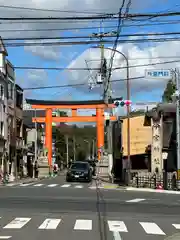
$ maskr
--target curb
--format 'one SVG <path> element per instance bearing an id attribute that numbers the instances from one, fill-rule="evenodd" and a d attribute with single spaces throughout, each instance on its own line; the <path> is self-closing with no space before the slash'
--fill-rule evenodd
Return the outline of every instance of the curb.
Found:
<path id="1" fill-rule="evenodd" d="M 126 187 L 125 190 L 128 191 L 144 192 L 146 192 L 158 193 L 171 194 L 180 195 L 180 191 L 165 190 L 152 189 L 144 188 L 140 188 Z"/>

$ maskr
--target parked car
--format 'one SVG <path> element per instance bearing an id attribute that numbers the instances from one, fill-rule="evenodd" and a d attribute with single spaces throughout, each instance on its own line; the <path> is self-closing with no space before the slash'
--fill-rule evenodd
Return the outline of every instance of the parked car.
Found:
<path id="1" fill-rule="evenodd" d="M 92 171 L 89 163 L 87 162 L 75 161 L 77 162 L 73 162 L 70 167 L 66 175 L 66 180 L 67 182 L 74 181 L 82 181 L 91 182 L 92 180 Z"/>

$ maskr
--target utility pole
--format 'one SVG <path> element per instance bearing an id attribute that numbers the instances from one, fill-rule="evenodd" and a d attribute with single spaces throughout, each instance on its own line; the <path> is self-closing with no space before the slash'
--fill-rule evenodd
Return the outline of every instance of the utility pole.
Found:
<path id="1" fill-rule="evenodd" d="M 106 60 L 104 56 L 104 44 L 101 42 L 104 36 L 116 36 L 117 34 L 116 32 L 112 32 L 102 33 L 101 30 L 99 34 L 93 34 L 92 37 L 100 38 L 101 60 L 101 76 L 103 84 L 104 91 L 103 96 L 104 101 L 107 106 L 112 98 L 111 84 L 110 81 L 109 77 L 107 75 L 107 64 Z M 106 125 L 107 139 L 107 143 L 108 161 L 108 170 L 109 180 L 113 181 L 112 173 L 113 161 L 112 139 L 112 124 L 110 120 L 108 120 Z M 107 109 L 109 116 L 110 117 L 113 113 L 112 108 L 107 108 Z"/>
<path id="2" fill-rule="evenodd" d="M 68 135 L 66 135 L 66 163 L 68 169 L 69 161 L 69 144 Z"/>
<path id="3" fill-rule="evenodd" d="M 13 93 L 14 109 L 14 117 L 13 122 L 14 122 L 13 124 L 15 128 L 14 127 L 14 131 L 13 135 L 14 133 L 15 147 L 14 160 L 12 165 L 14 165 L 14 170 L 15 180 L 19 179 L 18 178 L 17 165 L 17 141 L 16 143 L 17 129 L 16 114 L 16 86 L 15 81 L 14 79 L 13 89 Z"/>
<path id="4" fill-rule="evenodd" d="M 94 155 L 95 151 L 95 149 L 94 138 L 92 141 L 92 158 L 94 161 L 94 158 L 95 156 L 94 157 L 95 153 Z"/>
<path id="5" fill-rule="evenodd" d="M 175 69 L 175 75 L 176 91 L 175 95 L 176 97 L 176 128 L 177 144 L 177 168 L 178 172 L 177 177 L 178 179 L 177 184 L 177 188 L 180 189 L 180 99 L 179 101 L 180 94 L 179 89 L 180 91 L 179 87 L 180 81 L 179 77 L 180 78 L 179 70 Z"/>
<path id="6" fill-rule="evenodd" d="M 35 163 L 37 160 L 37 152 L 38 148 L 37 143 L 38 134 L 37 125 L 37 121 L 35 121 Z M 36 112 L 36 108 L 35 111 L 35 118 L 37 117 L 36 114 L 37 116 Z"/>
<path id="7" fill-rule="evenodd" d="M 74 161 L 76 161 L 76 143 L 75 136 L 73 136 L 73 151 Z"/>

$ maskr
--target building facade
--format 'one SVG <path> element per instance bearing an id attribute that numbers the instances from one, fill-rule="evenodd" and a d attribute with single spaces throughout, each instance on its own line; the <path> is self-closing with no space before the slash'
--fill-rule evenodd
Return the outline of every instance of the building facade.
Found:
<path id="1" fill-rule="evenodd" d="M 7 160 L 6 162 L 7 156 L 6 157 L 7 154 L 9 145 L 8 142 L 8 105 L 7 107 L 8 91 L 7 72 L 6 59 L 8 55 L 6 48 L 4 46 L 2 39 L 0 39 L 0 67 L 1 65 L 0 74 L 0 166 L 2 171 L 6 171 L 7 169 Z"/>

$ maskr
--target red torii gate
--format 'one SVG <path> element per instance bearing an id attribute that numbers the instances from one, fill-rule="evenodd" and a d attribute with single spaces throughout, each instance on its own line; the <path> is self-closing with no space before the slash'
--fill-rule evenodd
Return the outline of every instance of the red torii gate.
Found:
<path id="1" fill-rule="evenodd" d="M 97 126 L 97 142 L 98 156 L 98 160 L 100 160 L 101 155 L 100 150 L 104 145 L 104 110 L 108 107 L 116 107 L 114 104 L 110 104 L 107 106 L 104 102 L 103 100 L 83 101 L 54 101 L 42 100 L 30 99 L 26 99 L 26 103 L 31 105 L 32 109 L 41 109 L 46 111 L 46 116 L 42 117 L 33 117 L 32 122 L 45 123 L 45 147 L 47 148 L 48 154 L 48 164 L 51 169 L 52 165 L 52 122 L 96 122 Z M 71 109 L 71 116 L 65 117 L 53 117 L 52 115 L 52 111 L 56 109 Z M 95 109 L 96 111 L 96 115 L 94 116 L 78 116 L 77 113 L 77 109 Z M 110 119 L 111 121 L 116 120 L 116 116 L 111 116 Z"/>

